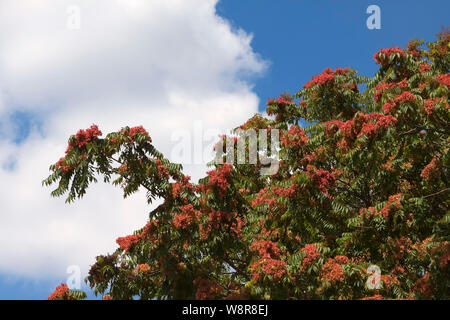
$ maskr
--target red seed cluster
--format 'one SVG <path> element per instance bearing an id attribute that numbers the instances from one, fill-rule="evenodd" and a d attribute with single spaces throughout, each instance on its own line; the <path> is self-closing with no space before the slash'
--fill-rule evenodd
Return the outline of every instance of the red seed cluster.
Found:
<path id="1" fill-rule="evenodd" d="M 381 64 L 383 66 L 388 64 L 391 55 L 396 53 L 403 57 L 405 56 L 405 52 L 401 49 L 397 47 L 393 47 L 385 49 L 380 49 L 379 52 L 378 52 L 374 54 L 374 58 L 377 64 Z"/>
<path id="2" fill-rule="evenodd" d="M 97 125 L 93 125 L 89 128 L 84 130 L 80 129 L 75 136 L 74 138 L 75 139 L 70 141 L 66 150 L 66 153 L 69 153 L 72 148 L 76 148 L 81 149 L 85 147 L 88 143 L 96 139 L 103 134 L 102 133 L 99 129 Z"/>
<path id="3" fill-rule="evenodd" d="M 198 286 L 196 294 L 196 299 L 199 300 L 213 299 L 216 296 L 221 294 L 223 290 L 218 284 L 207 279 L 204 279 L 200 277 L 197 277 L 194 281 L 194 285 Z"/>
<path id="4" fill-rule="evenodd" d="M 56 287 L 55 291 L 48 297 L 48 300 L 61 300 L 65 299 L 70 298 L 68 294 L 69 290 L 69 288 L 66 283 L 61 283 L 60 285 Z"/>

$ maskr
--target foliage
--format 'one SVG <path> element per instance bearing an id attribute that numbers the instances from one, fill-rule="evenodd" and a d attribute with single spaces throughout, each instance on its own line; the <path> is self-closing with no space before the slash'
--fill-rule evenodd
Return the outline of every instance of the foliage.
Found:
<path id="1" fill-rule="evenodd" d="M 381 50 L 373 56 L 380 68 L 373 78 L 360 76 L 352 69 L 328 69 L 316 76 L 293 96 L 286 94 L 268 101 L 267 112 L 271 118 L 255 115 L 240 129 L 280 129 L 280 166 L 276 175 L 259 175 L 264 164 L 217 164 L 195 185 L 183 174 L 181 165 L 172 163 L 153 147 L 149 134 L 142 127 L 124 128 L 100 138 L 101 133 L 95 125 L 71 137 L 65 157 L 50 167 L 52 174 L 44 181 L 45 185 L 58 184 L 53 196 L 67 195 L 67 202 L 83 197 L 90 183 L 100 178 L 123 189 L 125 197 L 144 188 L 149 202 L 161 197 L 164 202 L 150 213 L 148 224 L 131 235 L 117 239 L 118 247 L 114 253 L 98 256 L 86 280 L 97 294 L 103 294 L 106 299 L 240 299 L 448 299 L 450 290 L 449 262 L 450 256 L 449 114 L 448 96 L 450 83 L 449 31 L 444 29 L 435 42 L 412 41 L 405 50 L 396 47 Z M 367 287 L 368 269 L 373 264 L 381 269 L 381 286 L 372 290 Z M 298 125 L 302 119 L 310 124 L 302 128 Z"/>

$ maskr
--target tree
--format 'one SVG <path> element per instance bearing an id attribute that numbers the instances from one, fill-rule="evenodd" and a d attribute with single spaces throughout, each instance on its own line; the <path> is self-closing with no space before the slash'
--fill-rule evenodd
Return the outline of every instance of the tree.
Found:
<path id="1" fill-rule="evenodd" d="M 380 67 L 373 78 L 360 76 L 352 69 L 326 69 L 307 83 L 293 96 L 286 94 L 267 102 L 268 118 L 257 114 L 223 140 L 240 138 L 250 147 L 241 130 L 275 129 L 280 131 L 280 168 L 274 175 L 259 175 L 265 164 L 259 159 L 256 164 L 215 162 L 211 171 L 196 184 L 190 182 L 190 177 L 183 174 L 181 165 L 172 163 L 156 150 L 147 131 L 143 127 L 125 128 L 101 138 L 102 132 L 94 125 L 70 137 L 65 157 L 50 167 L 52 173 L 42 184 L 57 184 L 52 196 L 67 196 L 68 203 L 82 197 L 90 184 L 100 178 L 124 189 L 124 197 L 146 188 L 148 203 L 159 197 L 164 202 L 150 213 L 148 223 L 132 234 L 118 239 L 115 253 L 97 256 L 86 280 L 94 291 L 108 299 L 237 299 L 241 298 L 286 299 L 449 299 L 450 283 L 449 139 L 450 33 L 445 29 L 435 42 L 412 41 L 405 50 L 395 47 L 381 50 L 373 57 Z M 232 151 L 218 144 L 221 160 Z M 269 145 L 263 152 L 266 157 L 272 156 Z M 301 127 L 299 121 L 306 121 L 308 125 Z"/>

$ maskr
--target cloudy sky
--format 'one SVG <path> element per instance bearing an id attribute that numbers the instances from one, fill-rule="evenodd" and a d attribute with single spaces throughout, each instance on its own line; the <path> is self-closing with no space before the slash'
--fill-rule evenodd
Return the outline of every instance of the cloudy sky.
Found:
<path id="1" fill-rule="evenodd" d="M 41 182 L 48 174 L 48 167 L 63 155 L 69 135 L 94 123 L 105 133 L 127 126 L 142 125 L 148 129 L 156 146 L 171 158 L 178 134 L 193 132 L 195 128 L 222 130 L 239 125 L 263 107 L 267 99 L 285 91 L 293 93 L 314 75 L 327 67 L 352 67 L 369 76 L 377 70 L 371 56 L 380 48 L 405 44 L 414 37 L 430 40 L 447 23 L 448 1 L 387 1 L 223 0 L 0 0 L 0 299 L 45 299 L 58 283 L 67 281 L 68 266 L 79 266 L 83 280 L 96 255 L 113 251 L 116 247 L 115 239 L 130 233 L 144 224 L 149 210 L 142 192 L 124 201 L 118 188 L 100 184 L 92 186 L 85 198 L 70 205 L 64 204 L 64 199 L 49 198 L 50 189 L 42 187 Z M 366 28 L 367 6 L 377 3 L 381 9 L 381 30 L 370 30 Z M 186 165 L 186 171 L 196 178 L 201 177 L 205 168 L 204 164 Z"/>

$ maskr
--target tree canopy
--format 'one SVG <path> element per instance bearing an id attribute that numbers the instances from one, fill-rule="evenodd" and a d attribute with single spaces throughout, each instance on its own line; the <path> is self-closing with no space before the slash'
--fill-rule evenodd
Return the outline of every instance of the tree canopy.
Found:
<path id="1" fill-rule="evenodd" d="M 325 69 L 293 95 L 284 94 L 267 102 L 267 116 L 257 114 L 224 139 L 246 140 L 242 133 L 251 129 L 279 130 L 279 169 L 273 174 L 260 174 L 265 165 L 261 156 L 256 163 L 213 161 L 211 170 L 195 185 L 183 171 L 182 165 L 172 163 L 153 146 L 149 133 L 142 127 L 125 128 L 102 137 L 102 132 L 94 125 L 71 136 L 64 157 L 50 167 L 51 174 L 43 183 L 47 185 L 57 184 L 52 196 L 67 196 L 68 202 L 81 198 L 91 184 L 99 179 L 122 188 L 125 198 L 140 189 L 146 190 L 149 204 L 158 198 L 164 201 L 149 213 L 148 223 L 130 235 L 118 238 L 116 252 L 97 256 L 86 280 L 92 289 L 106 299 L 443 299 L 449 299 L 450 219 L 449 144 L 450 33 L 443 29 L 435 42 L 411 41 L 405 49 L 395 47 L 379 50 L 373 57 L 380 68 L 373 77 L 360 76 L 351 68 Z M 77 299 L 85 296 L 62 284 L 49 299 Z M 234 151 L 218 143 L 220 158 Z M 261 155 L 271 157 L 273 152 L 268 144 Z"/>

